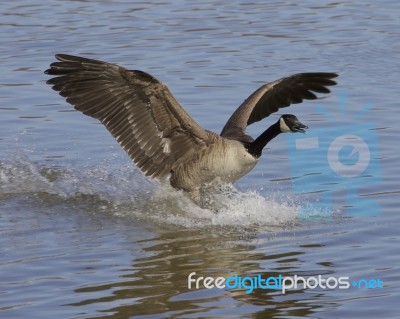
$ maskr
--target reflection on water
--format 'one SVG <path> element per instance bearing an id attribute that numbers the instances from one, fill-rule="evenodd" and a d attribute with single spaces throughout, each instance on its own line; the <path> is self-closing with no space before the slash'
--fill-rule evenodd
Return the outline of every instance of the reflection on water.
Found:
<path id="1" fill-rule="evenodd" d="M 159 315 L 165 317 L 176 315 L 203 314 L 211 313 L 215 316 L 230 314 L 235 317 L 251 311 L 259 315 L 274 314 L 307 315 L 320 306 L 308 303 L 302 289 L 286 293 L 285 303 L 280 303 L 283 297 L 278 291 L 255 289 L 250 296 L 243 289 L 231 290 L 189 290 L 187 286 L 187 275 L 192 272 L 205 276 L 219 276 L 264 274 L 270 276 L 300 274 L 304 262 L 302 258 L 308 248 L 297 246 L 283 252 L 279 246 L 285 246 L 294 239 L 293 228 L 285 233 L 281 230 L 278 236 L 273 232 L 266 236 L 258 237 L 260 227 L 247 228 L 204 225 L 203 228 L 183 228 L 163 223 L 146 226 L 142 221 L 126 216 L 115 219 L 108 211 L 84 211 L 85 207 L 100 207 L 104 204 L 95 197 L 81 196 L 63 201 L 44 194 L 37 194 L 27 198 L 18 200 L 21 209 L 29 209 L 28 224 L 33 228 L 35 241 L 26 246 L 23 242 L 32 236 L 23 233 L 18 243 L 10 242 L 10 246 L 25 247 L 14 255 L 9 253 L 7 262 L 2 265 L 4 272 L 12 268 L 18 273 L 28 266 L 24 273 L 24 278 L 35 278 L 33 283 L 22 281 L 20 275 L 3 282 L 3 289 L 20 289 L 21 299 L 28 299 L 32 308 L 43 312 L 47 304 L 29 296 L 32 292 L 29 286 L 39 286 L 50 291 L 43 293 L 50 304 L 58 303 L 68 314 L 86 314 L 84 318 L 99 317 L 127 318 L 133 316 Z M 51 293 L 55 288 L 65 292 L 72 288 L 74 293 L 63 300 Z M 315 269 L 316 274 L 328 274 L 330 264 Z M 14 219 L 8 214 L 3 214 L 4 219 L 9 218 L 9 224 L 16 222 L 23 228 L 23 221 Z M 5 299 L 16 308 L 27 307 L 16 303 L 20 298 Z M 37 234 L 51 228 L 52 235 L 44 237 Z M 56 278 L 47 274 L 55 267 L 59 267 Z M 242 310 L 232 308 L 232 304 L 242 305 Z M 300 301 L 305 301 L 301 307 L 295 305 Z M 55 240 L 56 244 L 49 245 L 49 240 Z M 320 245 L 311 245 L 313 251 Z M 61 246 L 63 251 L 54 251 Z M 27 208 L 28 203 L 35 207 Z M 42 255 L 45 248 L 46 254 Z"/>
<path id="2" fill-rule="evenodd" d="M 277 264 L 266 275 L 270 276 L 287 275 L 291 274 L 283 265 L 288 263 L 301 264 L 297 257 L 304 253 L 292 251 L 282 254 L 271 255 L 266 258 L 265 253 L 252 252 L 256 248 L 249 243 L 253 236 L 249 236 L 245 239 L 233 234 L 227 235 L 206 236 L 203 231 L 182 230 L 177 233 L 166 233 L 159 237 L 141 242 L 143 254 L 148 256 L 134 260 L 131 267 L 124 270 L 120 277 L 122 281 L 105 284 L 92 285 L 74 290 L 84 300 L 70 305 L 79 306 L 117 301 L 119 306 L 107 310 L 114 313 L 116 317 L 141 316 L 154 314 L 173 315 L 184 315 L 200 313 L 230 314 L 234 316 L 240 316 L 240 310 L 231 310 L 231 303 L 244 303 L 256 311 L 264 305 L 271 305 L 268 315 L 283 314 L 279 306 L 279 294 L 274 290 L 266 290 L 256 289 L 249 297 L 242 288 L 231 292 L 216 289 L 188 290 L 187 275 L 194 271 L 199 276 L 222 276 L 227 277 L 235 274 L 250 275 L 260 270 L 260 263 L 264 260 Z M 296 308 L 296 310 L 290 311 L 289 315 L 306 315 L 312 313 L 318 305 L 307 304 L 301 290 L 288 293 L 289 300 L 285 303 L 285 308 Z M 243 255 L 249 256 L 251 253 L 251 262 L 243 263 Z M 305 301 L 301 307 L 296 306 L 300 299 Z M 265 311 L 259 311 L 258 316 L 266 315 Z M 98 292 L 102 292 L 100 298 L 95 298 Z M 223 299 L 231 300 L 229 302 L 219 303 Z"/>
<path id="3" fill-rule="evenodd" d="M 398 318 L 395 303 L 399 299 L 398 280 L 398 185 L 399 167 L 397 101 L 399 78 L 394 70 L 398 69 L 398 5 L 396 1 L 372 2 L 283 1 L 271 2 L 164 1 L 151 3 L 126 1 L 44 1 L 21 0 L 0 3 L 0 26 L 2 37 L 0 74 L 0 317 L 9 318 L 372 318 Z M 330 97 L 321 101 L 293 106 L 288 112 L 298 115 L 313 131 L 327 128 L 327 121 L 318 110 L 324 109 L 335 118 L 339 113 L 338 94 L 348 91 L 350 112 L 371 101 L 372 107 L 364 120 L 376 123 L 382 183 L 358 194 L 378 200 L 383 210 L 380 217 L 355 218 L 335 212 L 310 209 L 309 214 L 314 219 L 300 219 L 298 208 L 313 201 L 292 194 L 290 181 L 304 182 L 303 175 L 291 176 L 288 163 L 287 143 L 282 137 L 274 140 L 255 169 L 243 179 L 217 196 L 220 208 L 217 212 L 196 207 L 182 194 L 163 184 L 146 179 L 131 163 L 102 126 L 72 109 L 46 85 L 44 72 L 56 52 L 88 56 L 150 72 L 167 84 L 176 97 L 203 127 L 219 132 L 234 109 L 260 84 L 295 72 L 314 71 L 335 71 L 340 74 L 339 83 Z M 187 277 L 192 271 L 202 276 L 258 275 L 347 276 L 355 280 L 379 278 L 384 281 L 384 289 L 313 290 L 309 289 L 290 290 L 285 294 L 275 290 L 256 289 L 248 295 L 244 289 L 187 289 Z M 249 127 L 249 133 L 256 136 L 276 118 Z M 344 204 L 346 189 L 334 199 Z M 322 182 L 316 184 L 316 194 L 323 190 Z"/>

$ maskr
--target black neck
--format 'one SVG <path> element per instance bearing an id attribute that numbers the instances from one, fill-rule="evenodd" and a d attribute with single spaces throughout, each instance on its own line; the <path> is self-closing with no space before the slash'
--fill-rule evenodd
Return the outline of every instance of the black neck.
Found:
<path id="1" fill-rule="evenodd" d="M 249 153 L 257 158 L 261 156 L 263 148 L 274 138 L 281 133 L 279 120 L 278 122 L 277 122 L 271 126 L 265 131 L 254 141 L 245 145 Z"/>

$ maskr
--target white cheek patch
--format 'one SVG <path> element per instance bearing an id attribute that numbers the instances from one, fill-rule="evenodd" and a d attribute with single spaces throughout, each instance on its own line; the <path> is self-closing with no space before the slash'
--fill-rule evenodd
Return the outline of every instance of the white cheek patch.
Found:
<path id="1" fill-rule="evenodd" d="M 287 125 L 282 117 L 281 117 L 279 121 L 280 128 L 281 132 L 291 132 L 291 130 Z"/>

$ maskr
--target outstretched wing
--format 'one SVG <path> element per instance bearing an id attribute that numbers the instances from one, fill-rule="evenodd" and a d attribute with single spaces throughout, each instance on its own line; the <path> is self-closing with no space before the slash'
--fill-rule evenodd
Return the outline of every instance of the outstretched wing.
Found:
<path id="1" fill-rule="evenodd" d="M 245 131 L 247 126 L 255 122 L 259 121 L 282 108 L 287 107 L 292 104 L 300 103 L 305 99 L 312 100 L 318 97 L 312 92 L 321 93 L 331 93 L 327 86 L 331 86 L 337 83 L 331 79 L 338 76 L 334 73 L 300 73 L 280 79 L 262 86 L 247 98 L 244 102 L 232 115 L 221 132 L 221 136 L 238 139 L 245 136 Z"/>
<path id="2" fill-rule="evenodd" d="M 56 76 L 46 82 L 62 96 L 79 111 L 98 120 L 105 125 L 112 135 L 127 153 L 136 165 L 148 176 L 159 178 L 163 177 L 176 167 L 189 159 L 197 152 L 207 147 L 208 143 L 207 133 L 186 113 L 165 85 L 152 76 L 142 71 L 131 71 L 117 65 L 69 55 L 59 54 L 55 56 L 59 62 L 53 62 L 45 73 Z"/>

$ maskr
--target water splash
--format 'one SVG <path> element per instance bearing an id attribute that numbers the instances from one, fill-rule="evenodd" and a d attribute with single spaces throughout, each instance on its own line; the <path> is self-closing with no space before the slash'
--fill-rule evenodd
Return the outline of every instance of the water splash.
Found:
<path id="1" fill-rule="evenodd" d="M 212 226 L 224 226 L 246 228 L 265 226 L 271 228 L 292 226 L 297 223 L 297 212 L 298 206 L 290 202 L 280 202 L 272 198 L 266 198 L 253 190 L 245 191 L 239 191 L 233 185 L 228 186 L 221 192 L 214 195 L 214 202 L 219 209 L 203 209 L 196 205 L 184 194 L 171 188 L 168 184 L 163 184 L 158 186 L 151 198 L 141 210 L 144 215 L 156 222 L 161 220 L 166 223 L 186 227 L 202 228 Z M 124 212 L 127 216 L 133 212 Z"/>
<path id="2" fill-rule="evenodd" d="M 219 226 L 225 226 L 244 228 L 258 227 L 279 228 L 291 227 L 298 223 L 297 216 L 298 207 L 286 193 L 274 193 L 268 196 L 264 196 L 253 190 L 238 191 L 232 184 L 213 196 L 216 209 L 203 209 L 194 204 L 183 192 L 177 191 L 170 186 L 168 182 L 157 182 L 144 177 L 131 163 L 127 162 L 121 165 L 110 159 L 95 166 L 71 166 L 67 165 L 57 166 L 51 166 L 34 163 L 20 150 L 5 160 L 0 160 L 0 199 L 5 196 L 16 195 L 40 197 L 44 206 L 51 199 L 51 204 L 66 206 L 81 207 L 93 213 L 100 212 L 120 217 L 139 219 L 162 225 L 175 225 L 191 228 L 201 228 Z"/>

